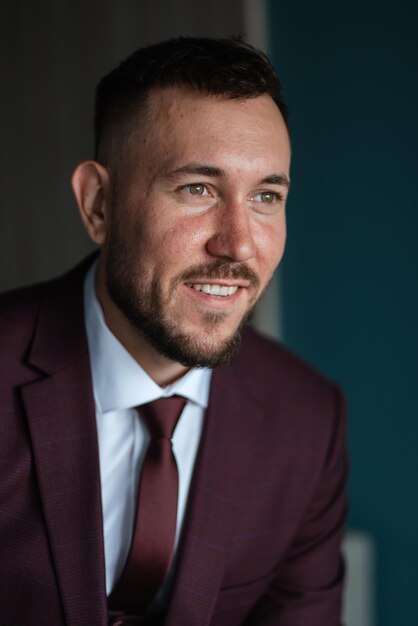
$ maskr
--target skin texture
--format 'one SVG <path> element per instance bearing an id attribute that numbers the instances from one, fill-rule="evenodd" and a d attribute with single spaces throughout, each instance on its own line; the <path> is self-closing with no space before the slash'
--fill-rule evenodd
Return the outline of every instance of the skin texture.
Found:
<path id="1" fill-rule="evenodd" d="M 180 88 L 164 88 L 150 92 L 146 109 L 135 122 L 122 159 L 115 155 L 106 168 L 92 160 L 80 164 L 73 175 L 73 186 L 84 224 L 91 238 L 102 247 L 96 289 L 108 326 L 133 356 L 158 384 L 168 384 L 194 365 L 216 365 L 228 356 L 241 323 L 261 295 L 283 255 L 286 235 L 285 202 L 288 189 L 290 150 L 288 134 L 278 108 L 268 95 L 240 101 L 205 95 Z M 232 296 L 210 295 L 190 288 L 197 283 L 239 287 Z M 186 357 L 166 344 L 173 336 L 179 347 L 186 346 Z M 153 335 L 146 330 L 147 322 L 157 318 L 159 325 Z"/>

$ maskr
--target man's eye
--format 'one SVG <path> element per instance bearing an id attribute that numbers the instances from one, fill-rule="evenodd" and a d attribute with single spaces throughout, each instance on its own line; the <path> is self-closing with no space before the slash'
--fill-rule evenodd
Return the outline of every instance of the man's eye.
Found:
<path id="1" fill-rule="evenodd" d="M 265 192 L 260 192 L 254 195 L 252 198 L 254 201 L 259 202 L 271 204 L 281 199 L 280 195 L 278 193 L 271 191 L 263 191 Z"/>
<path id="2" fill-rule="evenodd" d="M 184 186 L 184 189 L 188 190 L 192 195 L 201 196 L 208 195 L 208 190 L 205 184 L 194 183 L 196 184 L 189 184 Z"/>

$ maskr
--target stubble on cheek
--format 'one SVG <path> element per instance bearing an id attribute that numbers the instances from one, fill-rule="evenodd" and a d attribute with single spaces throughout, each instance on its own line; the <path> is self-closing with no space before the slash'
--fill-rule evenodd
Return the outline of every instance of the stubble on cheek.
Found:
<path id="1" fill-rule="evenodd" d="M 171 279 L 165 278 L 166 273 L 161 267 L 158 272 L 151 265 L 148 271 L 141 264 L 139 245 L 129 244 L 132 239 L 123 234 L 117 226 L 112 232 L 107 259 L 107 289 L 110 297 L 134 329 L 143 336 L 154 349 L 162 355 L 187 367 L 214 367 L 228 362 L 239 346 L 241 330 L 248 316 L 248 311 L 244 313 L 229 332 L 225 332 L 224 323 L 229 314 L 223 311 L 200 310 L 200 320 L 196 323 L 196 309 L 190 316 L 181 300 L 185 283 L 203 279 L 241 279 L 247 281 L 252 288 L 255 298 L 259 291 L 259 280 L 255 273 L 245 265 L 219 260 L 190 267 L 179 275 Z"/>

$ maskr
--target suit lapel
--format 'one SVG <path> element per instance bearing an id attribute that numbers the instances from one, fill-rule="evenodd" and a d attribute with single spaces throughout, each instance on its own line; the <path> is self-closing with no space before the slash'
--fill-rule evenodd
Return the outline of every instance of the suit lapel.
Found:
<path id="1" fill-rule="evenodd" d="M 216 370 L 213 374 L 209 406 L 207 411 L 201 445 L 192 485 L 181 547 L 181 554 L 166 622 L 166 626 L 185 624 L 189 626 L 207 626 L 210 622 L 215 606 L 221 584 L 235 519 L 239 512 L 237 496 L 241 482 L 246 480 L 251 466 L 252 446 L 255 424 L 259 423 L 259 408 L 250 396 L 244 399 L 245 380 L 233 366 Z"/>
<path id="2" fill-rule="evenodd" d="M 61 282 L 51 284 L 45 294 L 40 311 L 39 321 L 29 360 L 44 376 L 24 386 L 21 390 L 30 432 L 42 507 L 50 541 L 50 547 L 62 599 L 67 625 L 101 626 L 106 623 L 106 598 L 99 466 L 94 404 L 88 353 L 83 320 L 82 278 L 86 269 L 82 267 Z"/>

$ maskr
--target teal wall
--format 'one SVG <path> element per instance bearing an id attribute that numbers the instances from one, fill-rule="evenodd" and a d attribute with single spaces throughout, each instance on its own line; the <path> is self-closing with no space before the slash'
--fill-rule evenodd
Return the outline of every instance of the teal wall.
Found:
<path id="1" fill-rule="evenodd" d="M 293 183 L 288 212 L 289 241 L 282 267 L 285 343 L 343 385 L 350 403 L 351 493 L 350 526 L 371 532 L 375 539 L 378 556 L 377 583 L 377 626 L 418 626 L 418 258 L 418 3 L 357 2 L 270 1 L 270 49 L 290 107 L 294 157 L 292 173 Z"/>

